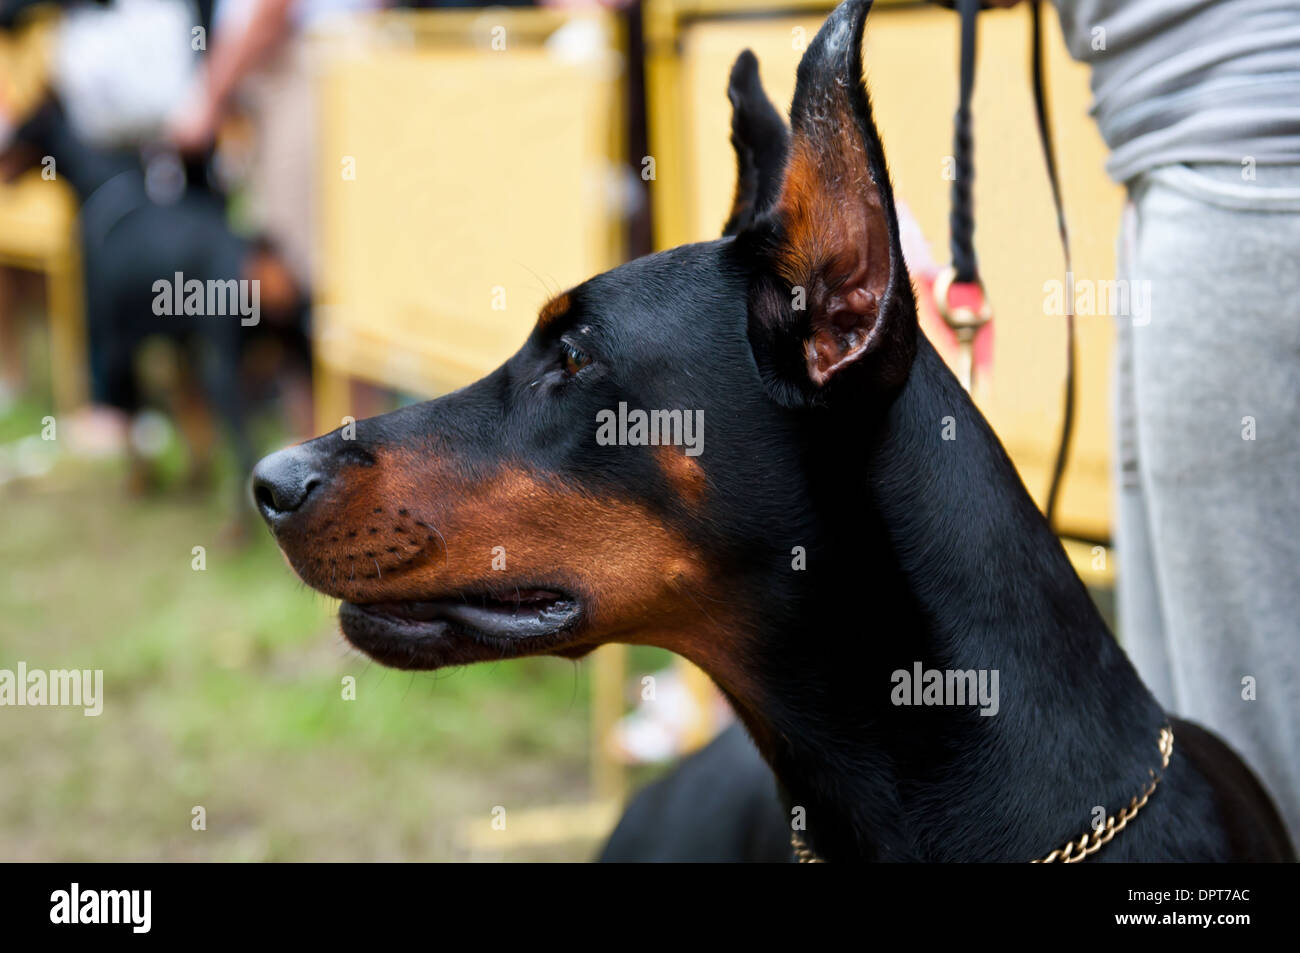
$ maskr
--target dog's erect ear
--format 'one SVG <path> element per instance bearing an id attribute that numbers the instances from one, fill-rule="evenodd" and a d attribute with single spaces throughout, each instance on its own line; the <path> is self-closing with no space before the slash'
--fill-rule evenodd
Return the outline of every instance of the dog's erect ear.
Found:
<path id="1" fill-rule="evenodd" d="M 915 353 L 917 328 L 915 301 L 903 259 L 891 187 L 862 74 L 861 49 L 864 22 L 871 0 L 847 0 L 831 13 L 801 60 L 792 108 L 789 155 L 776 204 L 737 237 L 738 248 L 756 271 L 750 293 L 750 338 L 766 382 L 779 401 L 793 405 L 817 398 L 833 380 L 852 378 L 886 390 L 902 386 Z"/>
<path id="2" fill-rule="evenodd" d="M 757 58 L 747 49 L 739 55 L 731 71 L 728 93 L 732 108 L 731 140 L 737 159 L 737 181 L 731 212 L 723 230 L 723 236 L 733 235 L 750 226 L 757 215 L 770 208 L 778 196 L 788 153 L 789 133 L 784 120 L 769 99 L 761 83 Z"/>

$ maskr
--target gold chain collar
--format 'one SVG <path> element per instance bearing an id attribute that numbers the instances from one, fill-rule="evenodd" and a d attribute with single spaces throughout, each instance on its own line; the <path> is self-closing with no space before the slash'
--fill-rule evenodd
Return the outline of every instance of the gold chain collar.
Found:
<path id="1" fill-rule="evenodd" d="M 1168 767 L 1173 750 L 1174 740 L 1172 729 L 1168 724 L 1161 729 L 1158 739 L 1158 746 L 1162 760 L 1159 774 L 1153 769 L 1149 769 L 1150 781 L 1139 796 L 1135 796 L 1119 814 L 1108 816 L 1105 825 L 1083 835 L 1076 841 L 1071 841 L 1042 858 L 1031 861 L 1031 863 L 1078 862 L 1095 853 L 1103 846 L 1111 841 L 1137 814 L 1148 802 Z M 798 833 L 794 832 L 791 839 L 793 849 L 799 863 L 820 863 L 824 862 L 805 843 Z"/>

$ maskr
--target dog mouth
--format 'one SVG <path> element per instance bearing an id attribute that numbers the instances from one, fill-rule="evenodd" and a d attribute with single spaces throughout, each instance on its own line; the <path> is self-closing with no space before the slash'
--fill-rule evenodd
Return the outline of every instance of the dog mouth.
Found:
<path id="1" fill-rule="evenodd" d="M 584 613 L 579 599 L 556 589 L 522 587 L 502 592 L 457 594 L 433 599 L 364 603 L 344 602 L 340 609 L 341 629 L 350 643 L 382 664 L 405 669 L 428 669 L 514 655 L 537 654 L 565 644 Z"/>

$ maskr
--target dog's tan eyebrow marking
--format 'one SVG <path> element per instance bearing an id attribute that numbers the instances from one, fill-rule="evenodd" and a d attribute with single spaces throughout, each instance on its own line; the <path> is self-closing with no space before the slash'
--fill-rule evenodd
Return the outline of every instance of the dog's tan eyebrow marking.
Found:
<path id="1" fill-rule="evenodd" d="M 555 295 L 543 305 L 539 312 L 537 323 L 538 329 L 545 329 L 570 311 L 572 304 L 568 291 Z"/>
<path id="2" fill-rule="evenodd" d="M 708 481 L 705 473 L 694 458 L 686 456 L 679 447 L 661 446 L 658 450 L 657 461 L 661 471 L 672 489 L 689 505 L 699 505 L 708 487 Z"/>

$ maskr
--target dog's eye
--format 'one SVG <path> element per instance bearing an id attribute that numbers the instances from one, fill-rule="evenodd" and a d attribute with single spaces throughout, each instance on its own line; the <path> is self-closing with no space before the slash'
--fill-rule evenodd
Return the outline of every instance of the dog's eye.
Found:
<path id="1" fill-rule="evenodd" d="M 591 357 L 584 351 L 568 342 L 562 342 L 562 361 L 565 374 L 569 377 L 573 377 L 591 362 Z"/>

